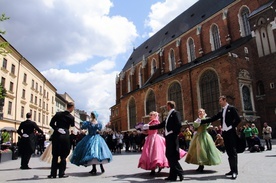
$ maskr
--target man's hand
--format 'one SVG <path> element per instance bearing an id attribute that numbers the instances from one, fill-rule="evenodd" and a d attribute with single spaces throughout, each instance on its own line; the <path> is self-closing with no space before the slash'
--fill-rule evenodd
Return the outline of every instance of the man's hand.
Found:
<path id="1" fill-rule="evenodd" d="M 62 134 L 66 134 L 65 130 L 61 128 L 60 129 L 59 127 L 58 132 Z"/>
<path id="2" fill-rule="evenodd" d="M 24 134 L 21 136 L 26 138 L 30 136 L 27 134 Z"/>

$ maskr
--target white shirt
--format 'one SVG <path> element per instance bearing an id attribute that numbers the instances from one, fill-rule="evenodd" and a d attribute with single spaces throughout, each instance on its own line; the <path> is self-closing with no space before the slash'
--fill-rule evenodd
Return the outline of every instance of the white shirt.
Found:
<path id="1" fill-rule="evenodd" d="M 223 113 L 222 117 L 223 117 L 222 127 L 222 131 L 227 131 L 231 129 L 232 129 L 232 125 L 231 124 L 228 128 L 225 122 L 226 111 L 229 105 L 227 102 L 227 104 L 224 108 L 223 106 Z"/>
<path id="2" fill-rule="evenodd" d="M 169 135 L 170 134 L 174 132 L 172 130 L 168 132 L 167 129 L 167 124 L 169 117 L 174 110 L 175 109 L 171 109 L 168 113 L 165 123 L 165 136 Z"/>

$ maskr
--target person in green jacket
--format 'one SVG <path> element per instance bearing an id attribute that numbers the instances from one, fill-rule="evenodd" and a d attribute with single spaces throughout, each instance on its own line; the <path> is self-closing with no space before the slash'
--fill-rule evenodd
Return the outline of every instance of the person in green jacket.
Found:
<path id="1" fill-rule="evenodd" d="M 258 136 L 259 134 L 258 128 L 256 127 L 254 123 L 251 124 L 252 134 Z"/>
<path id="2" fill-rule="evenodd" d="M 245 136 L 248 148 L 248 151 L 252 146 L 252 128 L 251 128 L 249 123 L 246 123 L 245 128 L 243 132 Z"/>

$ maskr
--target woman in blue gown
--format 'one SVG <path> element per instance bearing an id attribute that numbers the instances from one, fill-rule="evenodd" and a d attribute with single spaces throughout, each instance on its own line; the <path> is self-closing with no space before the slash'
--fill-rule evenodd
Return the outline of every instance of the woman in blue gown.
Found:
<path id="1" fill-rule="evenodd" d="M 74 164 L 78 166 L 83 165 L 83 166 L 87 166 L 92 165 L 92 170 L 88 173 L 95 174 L 96 174 L 97 170 L 96 169 L 96 164 L 100 164 L 102 174 L 105 171 L 102 164 L 107 163 L 109 163 L 112 159 L 112 154 L 107 145 L 104 139 L 98 133 L 102 128 L 102 124 L 97 121 L 97 119 L 98 115 L 96 111 L 92 111 L 91 114 L 91 121 L 84 121 L 82 124 L 81 129 L 88 129 L 88 133 L 77 145 L 73 153 L 72 157 L 70 161 Z"/>

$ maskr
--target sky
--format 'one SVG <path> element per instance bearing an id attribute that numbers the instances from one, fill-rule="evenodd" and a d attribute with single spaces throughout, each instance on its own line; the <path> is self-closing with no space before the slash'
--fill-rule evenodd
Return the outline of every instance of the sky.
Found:
<path id="1" fill-rule="evenodd" d="M 74 99 L 76 108 L 85 111 L 89 114 L 93 109 L 98 112 L 100 121 L 105 124 L 109 122 L 111 112 L 109 108 L 115 105 L 116 97 L 116 76 L 120 73 L 131 54 L 133 49 L 139 46 L 151 36 L 196 2 L 198 0 L 80 0 L 76 1 L 72 0 L 0 0 L 0 14 L 4 14 L 11 19 L 0 23 L 0 30 L 6 31 L 3 37 L 24 57 L 43 74 L 46 79 L 57 89 L 57 93 L 62 94 L 66 92 Z"/>

